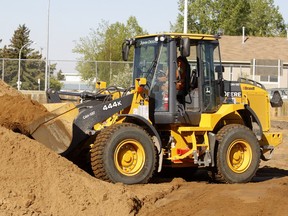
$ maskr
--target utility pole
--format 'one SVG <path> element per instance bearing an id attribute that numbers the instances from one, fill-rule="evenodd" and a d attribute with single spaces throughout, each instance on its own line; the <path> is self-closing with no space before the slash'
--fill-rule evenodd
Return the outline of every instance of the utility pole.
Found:
<path id="1" fill-rule="evenodd" d="M 48 0 L 48 6 L 47 23 L 47 42 L 46 47 L 47 45 L 46 50 L 46 56 L 45 73 L 45 91 L 47 90 L 48 86 L 48 77 L 49 61 L 49 40 L 50 18 L 50 0 Z"/>
<path id="2" fill-rule="evenodd" d="M 188 10 L 188 0 L 185 0 L 184 5 L 184 33 L 187 33 L 187 24 Z"/>

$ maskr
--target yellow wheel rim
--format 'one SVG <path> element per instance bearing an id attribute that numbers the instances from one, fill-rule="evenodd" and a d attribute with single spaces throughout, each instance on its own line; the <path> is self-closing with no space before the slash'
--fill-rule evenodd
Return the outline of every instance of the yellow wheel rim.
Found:
<path id="1" fill-rule="evenodd" d="M 252 159 L 252 151 L 250 145 L 245 140 L 239 139 L 240 140 L 236 140 L 230 144 L 230 145 L 227 152 L 227 159 L 228 165 L 231 170 L 236 173 L 244 173 L 249 167 L 251 163 Z"/>
<path id="2" fill-rule="evenodd" d="M 117 169 L 121 174 L 128 176 L 132 176 L 138 174 L 142 169 L 144 165 L 145 161 L 145 152 L 142 146 L 138 141 L 132 139 L 130 140 L 125 140 L 120 143 L 119 144 L 116 148 L 114 156 L 114 162 Z"/>

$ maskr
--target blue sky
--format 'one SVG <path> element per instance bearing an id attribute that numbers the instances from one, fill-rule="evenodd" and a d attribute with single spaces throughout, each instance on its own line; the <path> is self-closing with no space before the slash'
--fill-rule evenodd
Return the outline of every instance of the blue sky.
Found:
<path id="1" fill-rule="evenodd" d="M 50 15 L 49 60 L 74 60 L 78 56 L 72 53 L 75 43 L 80 37 L 84 37 L 88 35 L 91 29 L 96 29 L 101 20 L 105 20 L 111 23 L 118 21 L 124 23 L 132 15 L 136 17 L 140 26 L 150 33 L 170 31 L 170 23 L 175 23 L 178 13 L 178 0 L 147 0 L 143 1 L 131 0 L 108 0 L 104 1 L 94 0 L 50 0 Z M 4 39 L 0 44 L 0 48 L 8 44 L 14 32 L 20 24 L 25 24 L 31 30 L 30 35 L 31 40 L 37 42 L 32 47 L 40 51 L 42 47 L 44 57 L 46 52 L 48 9 L 48 4 L 49 0 L 1 0 L 0 25 L 1 29 L 0 34 L 0 39 Z M 279 6 L 286 23 L 288 23 L 288 0 L 274 0 L 275 4 Z"/>
<path id="2" fill-rule="evenodd" d="M 49 60 L 74 60 L 77 56 L 71 52 L 75 45 L 75 41 L 78 41 L 80 37 L 86 37 L 92 29 L 96 29 L 99 23 L 103 20 L 109 21 L 110 24 L 117 22 L 117 21 L 125 23 L 131 15 L 135 16 L 140 26 L 150 33 L 161 32 L 170 30 L 170 22 L 175 23 L 178 12 L 178 7 L 177 0 L 148 0 L 144 1 L 130 0 L 125 0 L 121 1 L 117 0 L 50 0 L 50 13 L 49 56 Z M 3 39 L 0 48 L 8 44 L 14 32 L 20 24 L 25 24 L 30 30 L 30 39 L 36 42 L 33 48 L 41 50 L 40 47 L 43 48 L 43 54 L 46 55 L 46 49 L 48 14 L 48 4 L 49 0 L 1 0 L 0 25 L 1 29 L 0 34 L 0 39 Z"/>

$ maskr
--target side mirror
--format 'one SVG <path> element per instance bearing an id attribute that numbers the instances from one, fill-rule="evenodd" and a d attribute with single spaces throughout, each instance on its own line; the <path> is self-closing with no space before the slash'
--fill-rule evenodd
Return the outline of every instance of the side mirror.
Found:
<path id="1" fill-rule="evenodd" d="M 283 101 L 279 92 L 280 91 L 274 91 L 272 98 L 270 101 L 270 103 L 273 108 L 276 107 L 282 107 L 283 103 Z"/>
<path id="2" fill-rule="evenodd" d="M 182 38 L 181 41 L 180 48 L 180 52 L 182 57 L 186 57 L 190 56 L 190 39 L 188 38 Z"/>
<path id="3" fill-rule="evenodd" d="M 129 52 L 129 41 L 125 40 L 122 45 L 122 57 L 123 61 L 127 61 L 128 60 Z"/>
<path id="4" fill-rule="evenodd" d="M 220 65 L 217 65 L 215 68 L 215 72 L 220 73 L 224 72 L 225 71 L 224 66 Z"/>

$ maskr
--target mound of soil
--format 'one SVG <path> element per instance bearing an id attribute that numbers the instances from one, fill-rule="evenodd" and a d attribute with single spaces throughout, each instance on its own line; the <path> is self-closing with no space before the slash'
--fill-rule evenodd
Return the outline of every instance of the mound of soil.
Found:
<path id="1" fill-rule="evenodd" d="M 64 158 L 49 150 L 39 143 L 23 135 L 15 133 L 0 126 L 0 215 L 111 215 L 115 212 L 120 213 L 117 215 L 127 215 L 136 213 L 140 202 L 136 196 L 127 192 L 124 185 L 115 185 L 104 182 L 92 177 Z"/>
<path id="2" fill-rule="evenodd" d="M 44 106 L 40 104 L 36 101 L 31 100 L 23 95 L 19 92 L 0 80 L 0 114 L 1 112 L 0 119 L 0 125 L 12 130 L 20 132 L 23 134 L 29 135 L 29 131 L 28 127 L 32 122 L 41 117 L 49 114 L 49 113 Z"/>
<path id="3" fill-rule="evenodd" d="M 21 96 L 22 95 L 12 96 L 7 94 L 3 94 L 5 95 L 0 96 L 0 114 L 1 112 L 0 119 L 0 125 L 12 130 L 21 132 L 23 134 L 29 135 L 29 131 L 28 127 L 32 122 L 40 117 L 44 116 L 49 114 L 45 107 L 37 102 Z"/>
<path id="4" fill-rule="evenodd" d="M 19 96 L 24 97 L 21 93 L 10 86 L 1 80 L 0 81 L 0 96 L 4 95 L 5 94 L 9 94 L 11 96 Z"/>
<path id="5" fill-rule="evenodd" d="M 273 126 L 284 133 L 284 142 L 275 151 L 274 158 L 267 162 L 262 163 L 258 173 L 251 183 L 243 184 L 209 184 L 203 171 L 198 171 L 188 180 L 180 175 L 176 178 L 171 177 L 163 179 L 156 184 L 134 185 L 113 184 L 101 181 L 88 174 L 66 159 L 53 152 L 38 142 L 18 133 L 11 131 L 21 132 L 25 131 L 27 124 L 47 112 L 41 105 L 24 97 L 16 91 L 8 87 L 0 81 L 0 125 L 0 152 L 0 215 L 69 215 L 77 215 L 81 216 L 92 215 L 104 216 L 109 215 L 158 215 L 162 216 L 171 215 L 233 215 L 237 216 L 244 215 L 286 215 L 288 203 L 288 148 L 287 143 L 288 125 L 283 121 L 274 120 Z"/>

